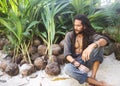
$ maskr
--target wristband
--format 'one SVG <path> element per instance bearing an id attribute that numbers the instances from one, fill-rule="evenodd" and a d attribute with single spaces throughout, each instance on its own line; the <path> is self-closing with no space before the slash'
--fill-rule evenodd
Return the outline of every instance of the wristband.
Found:
<path id="1" fill-rule="evenodd" d="M 80 63 L 76 68 L 78 68 L 82 65 Z"/>

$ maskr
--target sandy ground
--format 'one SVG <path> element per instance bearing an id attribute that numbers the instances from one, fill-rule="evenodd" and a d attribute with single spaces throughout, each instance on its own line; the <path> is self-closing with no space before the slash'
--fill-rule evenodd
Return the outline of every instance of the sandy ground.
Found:
<path id="1" fill-rule="evenodd" d="M 55 77 L 51 76 L 49 76 L 43 71 L 38 71 L 29 76 L 23 78 L 20 74 L 16 76 L 12 77 L 11 77 L 6 74 L 2 74 L 4 73 L 0 71 L 0 86 L 87 86 L 86 83 L 81 85 L 75 80 L 66 75 L 63 70 L 62 70 L 61 74 Z M 114 53 L 108 56 L 105 56 L 103 63 L 101 64 L 98 72 L 97 73 L 97 78 L 98 80 L 102 80 L 103 82 L 103 80 L 113 85 L 114 86 L 120 86 L 120 61 L 116 60 L 114 54 Z M 5 55 L 0 54 L 0 58 Z M 63 65 L 61 68 L 62 68 L 65 66 Z"/>

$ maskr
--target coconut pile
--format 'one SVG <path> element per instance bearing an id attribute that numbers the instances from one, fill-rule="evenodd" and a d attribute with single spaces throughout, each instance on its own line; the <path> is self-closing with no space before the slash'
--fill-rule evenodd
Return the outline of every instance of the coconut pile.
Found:
<path id="1" fill-rule="evenodd" d="M 63 53 L 63 49 L 64 43 L 63 39 L 59 44 L 53 44 L 51 45 L 52 55 L 50 56 L 48 56 L 48 51 L 47 51 L 48 49 L 46 45 L 44 44 L 43 43 L 39 38 L 34 38 L 33 41 L 28 48 L 28 52 L 26 54 L 25 51 L 19 51 L 17 56 L 14 54 L 16 53 L 10 46 L 10 44 L 8 40 L 4 37 L 2 38 L 0 38 L 0 49 L 2 53 L 6 54 L 7 55 L 3 57 L 2 55 L 0 58 L 1 58 L 0 67 L 1 71 L 4 72 L 10 76 L 15 76 L 19 74 L 20 73 L 23 77 L 28 76 L 35 72 L 42 70 L 46 70 L 45 71 L 48 75 L 52 75 L 55 76 L 60 74 L 61 72 L 60 64 L 61 65 L 62 65 L 66 62 L 65 61 Z M 7 52 L 7 53 L 3 50 L 4 46 L 5 48 Z"/>
<path id="2" fill-rule="evenodd" d="M 41 70 L 31 74 L 31 75 L 24 77 L 23 78 L 21 74 L 15 75 L 17 76 L 12 76 L 12 77 L 5 73 L 1 71 L 0 72 L 0 86 L 89 86 L 86 83 L 81 85 L 76 80 L 71 78 L 65 74 L 63 69 L 64 67 L 64 65 L 63 65 L 59 67 L 61 68 L 62 72 L 57 76 L 49 76 L 49 75 L 45 73 L 45 70 Z M 98 70 L 96 79 L 99 80 L 106 81 L 108 83 L 112 84 L 114 86 L 120 86 L 120 77 L 119 79 L 120 73 L 120 61 L 116 60 L 114 54 L 114 53 L 108 56 L 105 56 L 103 63 L 101 64 L 99 70 Z M 0 51 L 0 56 L 6 56 L 2 54 L 1 53 Z M 92 72 L 89 72 L 89 76 L 91 73 Z"/>

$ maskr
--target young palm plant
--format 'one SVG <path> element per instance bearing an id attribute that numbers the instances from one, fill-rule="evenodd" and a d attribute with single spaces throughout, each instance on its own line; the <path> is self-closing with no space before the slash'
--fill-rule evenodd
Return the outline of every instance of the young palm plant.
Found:
<path id="1" fill-rule="evenodd" d="M 32 9 L 32 7 L 29 1 L 27 0 L 23 0 L 21 3 L 21 0 L 15 1 L 17 0 L 13 0 L 9 1 L 9 4 L 11 7 L 10 11 L 7 18 L 0 18 L 0 20 L 1 24 L 5 26 L 6 28 L 6 33 L 7 37 L 11 43 L 14 47 L 14 60 L 17 56 L 18 58 L 18 54 L 21 53 L 23 54 L 25 60 L 26 59 L 28 58 L 29 59 L 29 63 L 31 63 L 29 55 L 27 49 L 28 51 L 28 48 L 30 44 L 31 43 L 29 43 L 33 35 L 32 30 L 31 28 L 38 23 L 39 23 L 38 21 L 30 20 L 32 18 L 29 18 L 33 15 L 30 16 L 31 13 L 30 13 Z M 24 50 L 24 53 L 23 52 Z"/>
<path id="2" fill-rule="evenodd" d="M 58 64 L 54 62 L 53 63 L 52 48 L 53 41 L 55 37 L 55 31 L 56 33 L 55 29 L 56 25 L 55 27 L 55 23 L 54 19 L 57 14 L 58 13 L 69 4 L 61 3 L 57 3 L 56 0 L 52 0 L 54 1 L 51 1 L 47 4 L 45 5 L 43 9 L 44 9 L 42 14 L 40 15 L 42 15 L 42 19 L 45 26 L 46 31 L 43 35 L 41 32 L 42 38 L 42 40 L 43 38 L 47 46 L 47 52 L 49 59 L 49 64 L 47 65 L 45 70 L 46 72 L 47 73 L 51 75 L 58 75 L 60 72 L 60 68 Z"/>

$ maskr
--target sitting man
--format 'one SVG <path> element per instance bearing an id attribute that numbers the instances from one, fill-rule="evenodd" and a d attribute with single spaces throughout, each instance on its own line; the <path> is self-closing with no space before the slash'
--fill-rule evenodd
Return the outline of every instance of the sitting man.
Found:
<path id="1" fill-rule="evenodd" d="M 108 38 L 102 35 L 96 33 L 92 26 L 91 25 L 88 18 L 84 15 L 78 14 L 80 15 L 76 15 L 74 19 L 74 27 L 73 31 L 68 32 L 65 37 L 64 50 L 64 55 L 66 59 L 69 63 L 66 64 L 64 69 L 66 74 L 75 79 L 79 81 L 80 85 L 81 84 L 85 82 L 89 83 L 89 85 L 96 86 L 111 86 L 106 83 L 102 81 L 98 81 L 95 79 L 97 70 L 98 70 L 99 65 L 103 60 L 103 47 L 107 45 L 110 42 Z M 90 76 L 88 76 L 89 69 L 92 69 L 92 75 Z"/>

